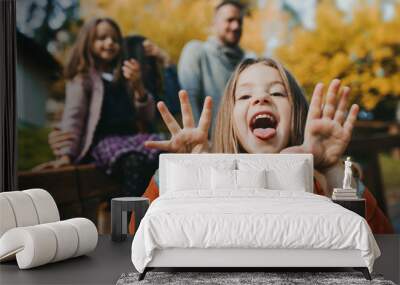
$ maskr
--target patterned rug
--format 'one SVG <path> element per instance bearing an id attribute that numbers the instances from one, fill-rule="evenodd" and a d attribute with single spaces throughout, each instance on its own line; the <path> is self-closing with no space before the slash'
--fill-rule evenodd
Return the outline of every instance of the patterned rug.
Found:
<path id="1" fill-rule="evenodd" d="M 220 284 L 225 285 L 238 284 L 283 284 L 287 285 L 308 284 L 326 284 L 331 285 L 336 284 L 340 285 L 349 284 L 386 284 L 394 285 L 393 281 L 384 280 L 382 276 L 372 274 L 373 281 L 366 280 L 361 272 L 148 272 L 144 280 L 138 281 L 139 273 L 132 273 L 122 274 L 116 284 L 118 285 L 149 284 L 155 284 L 159 285 L 168 284 L 176 285 L 193 284 L 211 284 L 215 285 Z"/>

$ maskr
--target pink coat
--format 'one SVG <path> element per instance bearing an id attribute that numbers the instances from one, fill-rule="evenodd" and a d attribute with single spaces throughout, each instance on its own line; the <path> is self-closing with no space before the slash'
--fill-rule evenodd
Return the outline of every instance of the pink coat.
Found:
<path id="1" fill-rule="evenodd" d="M 95 71 L 91 71 L 87 79 L 81 75 L 76 76 L 66 84 L 66 99 L 64 111 L 60 127 L 62 131 L 67 131 L 73 133 L 75 138 L 70 146 L 65 147 L 61 150 L 61 154 L 70 156 L 72 160 L 76 163 L 82 160 L 88 152 L 93 142 L 96 127 L 100 119 L 101 112 L 104 94 L 103 82 L 99 74 Z M 155 110 L 154 98 L 149 94 L 148 99 L 145 103 L 134 101 L 134 105 L 136 109 L 137 118 L 145 122 L 149 122 L 154 118 Z"/>

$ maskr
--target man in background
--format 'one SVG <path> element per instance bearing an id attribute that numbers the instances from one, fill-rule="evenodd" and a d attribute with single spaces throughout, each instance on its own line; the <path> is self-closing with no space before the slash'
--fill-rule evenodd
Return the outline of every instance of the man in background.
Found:
<path id="1" fill-rule="evenodd" d="M 214 15 L 213 26 L 213 35 L 208 38 L 205 42 L 194 40 L 187 43 L 183 49 L 178 65 L 178 76 L 181 88 L 188 92 L 189 97 L 195 121 L 198 122 L 204 101 L 206 96 L 211 96 L 213 100 L 213 106 L 212 122 L 214 122 L 225 87 L 232 73 L 237 65 L 244 57 L 244 52 L 239 45 L 242 33 L 242 28 L 244 13 L 244 9 L 243 5 L 236 1 L 230 0 L 225 0 L 216 6 Z"/>

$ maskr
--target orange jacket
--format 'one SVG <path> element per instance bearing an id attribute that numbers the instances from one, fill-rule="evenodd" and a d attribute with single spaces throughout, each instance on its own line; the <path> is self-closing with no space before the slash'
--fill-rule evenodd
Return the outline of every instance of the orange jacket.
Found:
<path id="1" fill-rule="evenodd" d="M 389 220 L 378 206 L 376 200 L 369 190 L 365 189 L 363 197 L 366 201 L 366 219 L 371 229 L 374 234 L 389 234 L 394 232 L 393 228 Z M 150 204 L 154 200 L 159 196 L 159 189 L 157 184 L 153 176 L 143 196 L 146 197 L 150 200 Z M 314 193 L 320 195 L 324 195 L 322 188 L 318 182 L 314 178 Z M 135 231 L 134 216 L 132 212 L 131 221 L 129 227 L 129 231 L 132 235 Z"/>

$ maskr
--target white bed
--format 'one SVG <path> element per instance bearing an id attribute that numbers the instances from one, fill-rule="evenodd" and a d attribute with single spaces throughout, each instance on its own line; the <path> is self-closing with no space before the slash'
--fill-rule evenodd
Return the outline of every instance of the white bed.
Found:
<path id="1" fill-rule="evenodd" d="M 204 154 L 199 155 L 177 154 L 161 154 L 160 159 L 160 197 L 153 202 L 141 223 L 132 243 L 132 261 L 137 270 L 142 273 L 141 280 L 149 269 L 157 267 L 286 267 L 348 267 L 361 268 L 366 278 L 370 278 L 369 274 L 372 270 L 374 261 L 381 253 L 366 221 L 358 215 L 332 202 L 327 198 L 313 194 L 313 164 L 311 155 L 294 155 Z"/>

